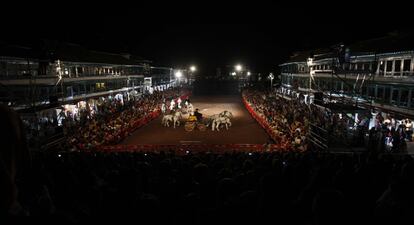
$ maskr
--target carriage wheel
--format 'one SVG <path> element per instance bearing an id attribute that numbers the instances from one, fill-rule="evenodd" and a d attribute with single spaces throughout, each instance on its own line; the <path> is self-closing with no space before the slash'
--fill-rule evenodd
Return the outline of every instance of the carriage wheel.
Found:
<path id="1" fill-rule="evenodd" d="M 189 132 L 193 131 L 196 125 L 195 126 L 195 122 L 186 122 L 185 125 L 185 129 L 188 133 Z"/>
<path id="2" fill-rule="evenodd" d="M 206 125 L 201 123 L 197 125 L 198 130 L 202 131 L 206 131 Z"/>

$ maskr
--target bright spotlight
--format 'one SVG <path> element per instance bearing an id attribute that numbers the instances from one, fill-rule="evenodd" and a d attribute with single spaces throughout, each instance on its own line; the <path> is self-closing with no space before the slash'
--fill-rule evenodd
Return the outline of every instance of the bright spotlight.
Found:
<path id="1" fill-rule="evenodd" d="M 236 76 L 236 72 L 232 72 L 231 74 L 232 76 Z"/>
<path id="2" fill-rule="evenodd" d="M 181 78 L 182 76 L 182 72 L 181 71 L 177 71 L 175 74 L 176 79 L 177 78 Z"/>
<path id="3" fill-rule="evenodd" d="M 247 73 L 247 76 L 250 76 L 251 74 L 251 72 L 249 70 Z"/>
<path id="4" fill-rule="evenodd" d="M 235 66 L 236 71 L 241 71 L 242 70 L 242 66 L 239 64 Z"/>
<path id="5" fill-rule="evenodd" d="M 190 69 L 193 73 L 194 72 L 196 71 L 196 67 L 195 66 L 191 66 Z"/>

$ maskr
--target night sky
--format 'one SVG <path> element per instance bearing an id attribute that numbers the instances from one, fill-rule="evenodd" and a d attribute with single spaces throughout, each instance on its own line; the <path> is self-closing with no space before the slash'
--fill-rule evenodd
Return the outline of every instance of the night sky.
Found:
<path id="1" fill-rule="evenodd" d="M 374 8 L 348 3 L 346 7 L 334 5 L 328 7 L 321 5 L 296 5 L 288 6 L 266 5 L 243 5 L 239 7 L 223 6 L 218 3 L 194 3 L 189 7 L 162 4 L 162 8 L 155 5 L 131 5 L 115 4 L 59 7 L 55 10 L 34 10 L 29 7 L 24 9 L 11 7 L 3 16 L 2 21 L 8 21 L 3 28 L 1 39 L 7 42 L 18 43 L 25 43 L 42 38 L 78 43 L 89 49 L 118 53 L 128 52 L 153 61 L 157 65 L 184 67 L 191 64 L 197 65 L 201 74 L 214 73 L 216 67 L 240 63 L 249 66 L 253 71 L 260 72 L 275 71 L 278 64 L 286 60 L 293 51 L 325 47 L 341 42 L 348 43 L 381 36 L 396 30 L 410 30 L 409 22 L 411 21 L 409 8 L 399 7 Z M 386 9 L 391 12 L 387 15 L 378 13 Z"/>

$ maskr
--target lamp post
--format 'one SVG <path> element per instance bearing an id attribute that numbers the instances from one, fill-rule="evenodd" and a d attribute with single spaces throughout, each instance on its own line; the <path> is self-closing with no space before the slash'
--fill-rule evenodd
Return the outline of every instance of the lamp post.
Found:
<path id="1" fill-rule="evenodd" d="M 178 81 L 178 85 L 180 85 L 180 80 L 182 76 L 182 74 L 181 70 L 177 70 L 175 73 L 175 77 Z"/>
<path id="2" fill-rule="evenodd" d="M 193 73 L 197 70 L 196 66 L 192 65 L 192 67 L 191 65 L 189 69 L 190 73 L 189 82 L 191 86 L 193 79 Z"/>
<path id="3" fill-rule="evenodd" d="M 312 68 L 313 62 L 313 58 L 311 57 L 310 56 L 307 60 L 307 66 L 309 70 L 309 81 L 308 94 L 309 104 L 311 103 L 310 99 L 312 90 L 312 82 L 314 74 L 315 73 Z"/>
<path id="4" fill-rule="evenodd" d="M 270 81 L 271 81 L 270 89 L 272 92 L 273 85 L 273 81 L 274 77 L 273 73 L 270 73 L 269 76 Z"/>
<path id="5" fill-rule="evenodd" d="M 235 66 L 235 70 L 238 72 L 242 71 L 243 68 L 242 65 L 238 64 Z"/>
<path id="6" fill-rule="evenodd" d="M 241 64 L 237 64 L 235 67 L 236 75 L 240 76 L 237 78 L 243 77 L 241 76 L 244 68 L 243 67 Z"/>

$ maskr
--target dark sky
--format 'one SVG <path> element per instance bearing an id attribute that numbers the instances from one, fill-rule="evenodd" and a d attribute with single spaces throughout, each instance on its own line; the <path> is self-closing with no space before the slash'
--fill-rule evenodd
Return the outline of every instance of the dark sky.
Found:
<path id="1" fill-rule="evenodd" d="M 298 3 L 290 6 L 268 5 L 245 5 L 237 7 L 219 5 L 193 2 L 191 7 L 185 7 L 160 3 L 163 7 L 155 5 L 125 5 L 115 3 L 83 6 L 71 5 L 66 7 L 61 6 L 53 10 L 37 9 L 11 9 L 2 19 L 8 23 L 3 27 L 4 35 L 0 37 L 6 41 L 21 42 L 41 38 L 53 39 L 78 43 L 90 49 L 114 52 L 129 52 L 151 60 L 160 65 L 179 67 L 195 64 L 202 73 L 214 73 L 216 67 L 238 63 L 248 65 L 253 71 L 264 72 L 274 71 L 279 63 L 283 62 L 293 51 L 329 46 L 342 41 L 346 43 L 377 37 L 396 30 L 409 30 L 410 13 L 408 8 L 400 7 L 375 8 L 362 6 L 360 4 L 347 2 L 347 6 L 305 5 Z M 381 13 L 385 10 L 389 10 L 389 14 Z"/>

